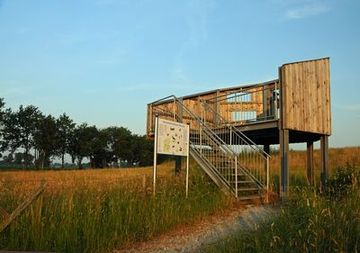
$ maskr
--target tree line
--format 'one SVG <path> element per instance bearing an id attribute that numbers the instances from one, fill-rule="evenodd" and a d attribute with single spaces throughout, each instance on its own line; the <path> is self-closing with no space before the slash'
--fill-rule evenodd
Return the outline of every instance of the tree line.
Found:
<path id="1" fill-rule="evenodd" d="M 34 167 L 43 168 L 50 167 L 55 158 L 61 158 L 61 167 L 64 168 L 65 160 L 65 156 L 70 155 L 72 164 L 76 164 L 81 169 L 84 165 L 84 160 L 87 158 L 92 168 L 102 168 L 112 166 L 118 167 L 121 163 L 130 166 L 136 165 L 143 166 L 152 164 L 153 154 L 153 142 L 149 140 L 145 136 L 134 134 L 126 128 L 113 126 L 102 129 L 99 129 L 95 126 L 91 126 L 86 123 L 76 124 L 69 116 L 64 113 L 56 118 L 51 115 L 46 115 L 33 105 L 24 106 L 20 105 L 18 109 L 14 111 L 10 108 L 5 108 L 4 98 L 0 98 L 0 155 L 4 163 L 22 165 L 25 167 Z"/>

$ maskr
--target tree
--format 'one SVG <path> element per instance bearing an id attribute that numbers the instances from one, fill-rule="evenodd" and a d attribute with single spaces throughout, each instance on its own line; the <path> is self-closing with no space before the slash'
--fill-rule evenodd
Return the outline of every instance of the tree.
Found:
<path id="1" fill-rule="evenodd" d="M 133 164 L 137 164 L 140 166 L 144 166 L 151 165 L 153 162 L 153 141 L 150 140 L 146 138 L 146 136 L 133 135 L 132 137 L 131 148 L 131 154 L 132 152 L 131 159 L 131 163 Z"/>
<path id="2" fill-rule="evenodd" d="M 4 112 L 5 113 L 3 110 L 3 109 L 5 105 L 4 100 L 3 98 L 0 98 L 0 141 L 2 137 L 3 123 Z M 2 157 L 2 155 L 0 152 L 0 157 Z"/>
<path id="3" fill-rule="evenodd" d="M 109 136 L 107 131 L 105 130 L 101 130 L 99 131 L 98 131 L 95 137 L 92 142 L 92 148 L 90 157 L 91 167 L 96 168 L 102 168 L 106 167 L 108 163 L 112 162 L 113 153 L 110 147 L 109 142 L 110 136 Z"/>
<path id="4" fill-rule="evenodd" d="M 8 150 L 12 154 L 19 148 L 24 148 L 24 157 L 29 157 L 28 155 L 30 150 L 33 146 L 33 137 L 35 130 L 36 126 L 36 122 L 40 114 L 37 108 L 33 106 L 28 106 L 26 107 L 20 106 L 18 111 L 14 112 L 10 109 L 7 109 L 3 115 L 3 127 L 2 131 L 3 135 L 1 146 L 2 150 Z M 27 166 L 32 162 L 26 158 L 24 161 L 25 166 Z"/>
<path id="5" fill-rule="evenodd" d="M 71 153 L 71 142 L 75 127 L 75 124 L 72 119 L 71 119 L 64 113 L 56 120 L 56 124 L 58 129 L 58 139 L 59 143 L 58 148 L 58 154 L 61 158 L 62 166 L 63 169 L 64 167 L 64 158 L 66 153 Z"/>
<path id="6" fill-rule="evenodd" d="M 19 134 L 18 139 L 19 143 L 19 147 L 24 148 L 24 157 L 29 157 L 28 155 L 31 148 L 34 147 L 34 136 L 36 129 L 37 123 L 41 116 L 41 112 L 39 111 L 37 107 L 31 105 L 24 107 L 21 104 L 18 110 L 15 115 L 16 119 L 16 123 L 15 127 L 18 129 L 16 130 Z M 24 162 L 26 167 L 31 163 L 26 159 Z"/>
<path id="7" fill-rule="evenodd" d="M 38 119 L 35 133 L 34 134 L 34 146 L 39 152 L 38 162 L 41 168 L 49 167 L 50 163 L 50 157 L 56 154 L 59 149 L 59 140 L 58 127 L 55 118 L 50 115 L 46 116 L 42 116 Z"/>
<path id="8" fill-rule="evenodd" d="M 3 111 L 5 104 L 4 99 L 2 98 L 0 98 L 0 126 L 2 126 L 4 111 Z"/>
<path id="9" fill-rule="evenodd" d="M 18 111 L 14 112 L 10 109 L 6 110 L 3 116 L 3 138 L 1 144 L 2 151 L 3 150 L 9 149 L 12 155 L 18 148 L 24 148 L 24 157 L 29 157 L 28 155 L 30 150 L 34 145 L 34 141 L 33 137 L 36 130 L 36 126 L 41 114 L 37 107 L 31 105 L 24 107 L 21 105 Z M 29 165 L 31 161 L 24 159 L 25 166 Z"/>
<path id="10" fill-rule="evenodd" d="M 11 110 L 12 109 L 8 109 L 3 113 L 2 118 L 2 125 L 3 123 L 2 129 L 1 150 L 2 151 L 8 150 L 10 154 L 9 153 L 9 157 L 13 157 L 13 155 L 17 148 L 19 148 L 21 144 L 20 141 L 20 130 L 17 125 L 18 122 L 16 113 Z"/>
<path id="11" fill-rule="evenodd" d="M 89 157 L 90 159 L 93 154 L 94 144 L 98 131 L 96 127 L 94 126 L 89 126 L 85 123 L 84 123 L 79 126 L 75 128 L 74 133 L 71 137 L 70 150 L 70 154 L 71 156 L 72 154 L 73 162 L 75 157 L 76 157 L 80 170 L 82 167 L 82 161 L 85 157 Z"/>
<path id="12" fill-rule="evenodd" d="M 14 161 L 9 161 L 10 163 L 12 162 L 16 165 L 22 165 L 26 162 L 24 161 L 28 161 L 28 163 L 32 163 L 34 159 L 34 156 L 30 154 L 25 155 L 24 153 L 18 152 L 13 155 L 15 155 L 14 157 Z M 9 156 L 8 160 L 12 159 Z"/>
<path id="13" fill-rule="evenodd" d="M 114 161 L 123 160 L 130 162 L 132 154 L 131 148 L 131 141 L 132 135 L 130 131 L 126 128 L 122 127 L 109 127 L 104 130 L 107 134 L 109 138 L 108 139 L 108 144 L 110 148 L 112 151 Z"/>

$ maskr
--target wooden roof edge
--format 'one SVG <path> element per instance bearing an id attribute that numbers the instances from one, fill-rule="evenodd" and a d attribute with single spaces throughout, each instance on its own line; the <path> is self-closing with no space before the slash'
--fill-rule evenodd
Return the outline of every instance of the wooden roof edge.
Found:
<path id="1" fill-rule="evenodd" d="M 273 79 L 273 80 L 262 82 L 257 83 L 253 84 L 249 84 L 234 86 L 226 88 L 221 88 L 207 91 L 203 92 L 196 93 L 187 95 L 180 97 L 177 98 L 181 99 L 189 99 L 214 93 L 218 92 L 236 90 L 241 88 L 242 89 L 255 87 L 259 86 L 272 84 L 280 81 L 278 80 L 280 79 Z M 167 103 L 171 100 L 161 99 L 160 99 L 147 104 L 147 105 L 151 105 L 156 103 L 161 104 Z M 166 97 L 167 98 L 172 96 L 173 95 Z"/>
<path id="2" fill-rule="evenodd" d="M 253 84 L 249 84 L 234 86 L 225 88 L 221 88 L 208 91 L 191 94 L 180 97 L 182 99 L 187 99 L 195 97 L 197 97 L 210 94 L 213 93 L 227 91 L 235 90 L 240 89 L 249 88 L 266 85 L 275 83 L 279 81 L 279 79 L 273 79 L 273 80 L 262 82 L 257 83 Z"/>
<path id="3" fill-rule="evenodd" d="M 312 61 L 325 60 L 325 59 L 329 60 L 331 58 L 329 57 L 321 57 L 323 58 L 318 58 L 305 60 L 292 62 L 286 63 L 281 65 L 281 67 L 288 65 L 300 63 L 310 62 Z"/>

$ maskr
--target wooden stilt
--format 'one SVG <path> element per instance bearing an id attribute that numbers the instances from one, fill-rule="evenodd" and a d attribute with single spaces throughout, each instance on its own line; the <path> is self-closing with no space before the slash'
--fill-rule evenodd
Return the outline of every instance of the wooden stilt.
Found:
<path id="1" fill-rule="evenodd" d="M 280 129 L 280 151 L 281 163 L 280 184 L 280 196 L 283 198 L 287 196 L 289 188 L 289 175 L 288 162 L 289 142 L 289 130 L 284 129 Z"/>
<path id="2" fill-rule="evenodd" d="M 307 142 L 307 180 L 309 185 L 314 186 L 314 168 L 313 151 L 313 142 L 311 141 L 312 142 Z"/>
<path id="3" fill-rule="evenodd" d="M 328 137 L 327 135 L 323 135 L 320 139 L 320 149 L 321 167 L 321 188 L 322 192 L 324 190 L 326 186 L 326 182 L 328 178 Z"/>
<path id="4" fill-rule="evenodd" d="M 175 175 L 179 175 L 181 171 L 182 161 L 182 157 L 180 156 L 175 156 Z"/>

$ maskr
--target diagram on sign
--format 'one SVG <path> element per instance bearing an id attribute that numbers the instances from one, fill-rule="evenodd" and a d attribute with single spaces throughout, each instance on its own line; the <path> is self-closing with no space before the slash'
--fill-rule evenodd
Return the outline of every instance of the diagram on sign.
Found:
<path id="1" fill-rule="evenodd" d="M 159 119 L 158 132 L 158 153 L 164 154 L 184 156 L 187 156 L 188 150 L 188 126 L 180 123 Z"/>

